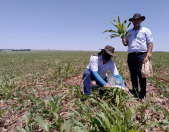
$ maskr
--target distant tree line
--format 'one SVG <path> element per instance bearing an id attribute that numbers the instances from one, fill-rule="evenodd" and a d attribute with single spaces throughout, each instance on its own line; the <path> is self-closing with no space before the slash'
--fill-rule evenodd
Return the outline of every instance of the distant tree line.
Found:
<path id="1" fill-rule="evenodd" d="M 10 51 L 31 51 L 31 49 L 13 49 Z"/>
<path id="2" fill-rule="evenodd" d="M 0 51 L 4 51 L 8 50 L 15 51 L 31 51 L 31 49 L 0 49 Z"/>

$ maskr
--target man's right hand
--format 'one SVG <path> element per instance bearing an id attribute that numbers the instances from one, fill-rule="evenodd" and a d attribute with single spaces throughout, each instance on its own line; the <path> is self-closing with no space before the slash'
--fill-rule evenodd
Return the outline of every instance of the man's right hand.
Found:
<path id="1" fill-rule="evenodd" d="M 126 44 L 126 39 L 124 38 L 122 38 L 122 42 L 124 46 L 128 46 L 127 42 Z"/>
<path id="2" fill-rule="evenodd" d="M 104 87 L 111 87 L 110 84 L 107 83 Z"/>

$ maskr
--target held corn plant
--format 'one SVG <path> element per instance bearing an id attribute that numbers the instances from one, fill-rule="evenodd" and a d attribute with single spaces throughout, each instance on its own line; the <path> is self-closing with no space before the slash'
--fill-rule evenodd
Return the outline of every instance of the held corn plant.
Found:
<path id="1" fill-rule="evenodd" d="M 114 33 L 109 36 L 111 38 L 119 37 L 122 38 L 126 38 L 128 34 L 127 32 L 127 28 L 130 26 L 131 22 L 127 25 L 129 26 L 126 26 L 127 20 L 126 20 L 122 23 L 120 23 L 120 19 L 118 15 L 117 16 L 118 21 L 117 23 L 115 19 L 112 20 L 115 22 L 108 22 L 114 25 L 117 29 L 118 30 L 111 30 L 113 29 L 107 30 L 106 29 L 103 33 L 107 32 Z"/>

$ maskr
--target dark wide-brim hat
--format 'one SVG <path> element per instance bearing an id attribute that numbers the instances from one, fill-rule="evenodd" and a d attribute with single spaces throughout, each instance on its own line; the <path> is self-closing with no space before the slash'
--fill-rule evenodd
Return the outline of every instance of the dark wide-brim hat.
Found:
<path id="1" fill-rule="evenodd" d="M 114 53 L 115 48 L 109 45 L 106 45 L 104 49 L 99 49 L 102 50 L 106 51 L 109 55 L 113 57 L 114 56 L 116 56 Z"/>
<path id="2" fill-rule="evenodd" d="M 141 14 L 139 13 L 135 13 L 133 16 L 133 18 L 130 18 L 129 21 L 131 21 L 138 18 L 142 19 L 143 22 L 145 20 L 145 16 L 141 16 Z"/>

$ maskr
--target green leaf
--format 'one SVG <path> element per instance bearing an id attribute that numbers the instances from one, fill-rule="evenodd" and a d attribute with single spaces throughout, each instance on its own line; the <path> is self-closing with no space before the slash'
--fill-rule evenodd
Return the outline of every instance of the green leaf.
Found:
<path id="1" fill-rule="evenodd" d="M 26 121 L 29 114 L 27 111 L 26 112 L 21 120 L 24 121 Z"/>
<path id="2" fill-rule="evenodd" d="M 127 29 L 125 26 L 125 23 L 122 23 L 123 31 L 125 33 Z"/>
<path id="3" fill-rule="evenodd" d="M 162 123 L 167 124 L 169 124 L 169 121 L 165 120 L 163 120 Z"/>
<path id="4" fill-rule="evenodd" d="M 117 31 L 111 29 L 109 30 L 105 30 L 103 33 L 107 32 L 118 33 Z"/>
<path id="5" fill-rule="evenodd" d="M 47 105 L 52 106 L 52 105 L 51 101 L 47 99 L 43 99 L 43 100 Z"/>
<path id="6" fill-rule="evenodd" d="M 65 132 L 70 132 L 72 124 L 73 123 L 71 123 L 68 121 L 64 120 L 64 126 Z"/>
<path id="7" fill-rule="evenodd" d="M 18 126 L 16 127 L 17 131 L 20 131 L 20 127 Z"/>
<path id="8" fill-rule="evenodd" d="M 58 114 L 58 118 L 56 119 L 57 125 L 58 123 L 57 130 L 60 132 L 61 132 L 61 119 L 60 114 Z"/>
<path id="9" fill-rule="evenodd" d="M 85 128 L 76 126 L 74 128 L 76 132 L 88 132 Z"/>
<path id="10" fill-rule="evenodd" d="M 99 113 L 96 113 L 96 114 L 104 124 L 106 126 L 107 130 L 107 131 L 111 131 L 112 128 L 110 123 L 108 119 L 103 112 Z"/>
<path id="11" fill-rule="evenodd" d="M 105 105 L 100 103 L 97 103 L 100 107 L 102 109 L 103 113 L 106 113 L 107 115 L 107 111 Z"/>
<path id="12" fill-rule="evenodd" d="M 118 15 L 117 14 L 118 23 L 120 23 L 120 19 Z"/>
<path id="13" fill-rule="evenodd" d="M 59 117 L 59 114 L 57 112 L 53 111 L 52 112 L 53 114 L 56 119 L 57 121 Z"/>
<path id="14" fill-rule="evenodd" d="M 126 111 L 124 112 L 125 116 L 125 120 L 126 124 L 129 120 L 133 120 L 135 118 L 136 114 L 136 110 L 132 107 L 131 107 Z"/>
<path id="15" fill-rule="evenodd" d="M 139 123 L 138 123 L 133 126 L 133 127 L 135 131 L 137 131 L 139 127 Z"/>
<path id="16" fill-rule="evenodd" d="M 106 130 L 104 128 L 102 124 L 102 123 L 99 118 L 95 116 L 96 117 L 93 117 L 89 115 L 87 116 L 91 121 L 90 125 L 91 124 L 94 128 L 97 124 L 99 130 L 100 130 L 101 132 Z"/>
<path id="17" fill-rule="evenodd" d="M 133 129 L 129 129 L 131 130 L 127 130 L 126 132 L 137 132 Z"/>
<path id="18" fill-rule="evenodd" d="M 127 20 L 126 20 L 122 23 L 126 24 Z"/>
<path id="19" fill-rule="evenodd" d="M 38 122 L 39 126 L 43 129 L 48 132 L 50 132 L 49 128 L 50 126 L 47 121 L 42 119 L 40 116 L 37 116 L 33 119 Z"/>
<path id="20" fill-rule="evenodd" d="M 34 123 L 34 119 L 30 118 L 32 119 L 29 119 L 28 125 L 30 125 L 33 121 Z"/>
<path id="21" fill-rule="evenodd" d="M 114 19 L 115 23 L 111 22 L 108 22 L 112 24 L 117 28 L 118 28 L 118 25 L 116 21 Z"/>
<path id="22" fill-rule="evenodd" d="M 128 28 L 130 26 L 131 22 L 130 22 L 127 27 Z"/>
<path id="23" fill-rule="evenodd" d="M 75 115 L 74 113 L 68 113 L 67 117 L 68 119 L 72 119 Z"/>
<path id="24" fill-rule="evenodd" d="M 119 106 L 119 97 L 120 96 L 116 95 L 116 99 L 117 107 Z"/>
<path id="25" fill-rule="evenodd" d="M 113 20 L 116 25 L 118 25 L 118 24 L 114 18 Z"/>
<path id="26" fill-rule="evenodd" d="M 117 34 L 113 34 L 109 36 L 111 37 L 109 38 L 113 38 L 121 36 Z"/>
<path id="27" fill-rule="evenodd" d="M 140 132 L 144 132 L 145 130 L 146 129 L 147 129 L 153 125 L 160 123 L 158 122 L 160 121 L 156 121 L 152 122 L 150 124 L 146 124 L 140 131 Z"/>

